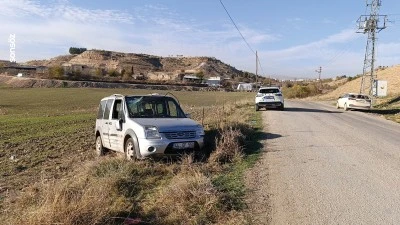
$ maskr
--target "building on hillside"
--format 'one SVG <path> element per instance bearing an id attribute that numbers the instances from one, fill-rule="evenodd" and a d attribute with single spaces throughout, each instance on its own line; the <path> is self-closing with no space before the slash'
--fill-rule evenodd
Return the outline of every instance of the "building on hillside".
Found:
<path id="1" fill-rule="evenodd" d="M 48 67 L 44 66 L 37 66 L 36 69 L 36 73 L 39 74 L 44 74 L 48 72 Z"/>
<path id="2" fill-rule="evenodd" d="M 197 83 L 201 82 L 201 79 L 199 77 L 192 75 L 186 75 L 183 77 L 183 81 L 187 83 Z"/>
<path id="3" fill-rule="evenodd" d="M 221 77 L 217 76 L 218 77 L 210 77 L 210 78 L 206 80 L 206 84 L 209 86 L 217 87 L 221 86 Z"/>
<path id="4" fill-rule="evenodd" d="M 253 89 L 253 84 L 249 83 L 239 83 L 237 87 L 237 90 L 240 91 L 252 91 Z"/>
<path id="5" fill-rule="evenodd" d="M 0 73 L 13 74 L 17 75 L 18 73 L 22 73 L 25 75 L 31 75 L 35 73 L 36 72 L 36 68 L 35 66 L 31 66 L 16 64 L 9 64 L 11 65 L 3 66 L 0 69 Z"/>

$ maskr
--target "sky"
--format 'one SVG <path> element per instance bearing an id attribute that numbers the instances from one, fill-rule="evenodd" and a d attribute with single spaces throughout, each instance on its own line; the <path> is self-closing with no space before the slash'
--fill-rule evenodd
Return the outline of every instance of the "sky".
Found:
<path id="1" fill-rule="evenodd" d="M 69 47 L 84 47 L 88 49 L 100 49 L 124 52 L 150 54 L 164 57 L 174 55 L 214 57 L 238 69 L 255 73 L 256 67 L 254 50 L 258 53 L 260 64 L 257 74 L 279 78 L 285 77 L 296 78 L 318 78 L 317 68 L 322 67 L 322 79 L 341 75 L 354 76 L 362 72 L 367 36 L 357 32 L 357 20 L 360 15 L 369 14 L 365 0 L 337 0 L 333 1 L 307 0 L 300 1 L 290 0 L 273 1 L 269 0 L 221 0 L 249 45 L 242 38 L 225 11 L 219 0 L 116 0 L 112 1 L 100 0 L 95 1 L 83 0 L 0 0 L 0 60 L 10 60 L 10 35 L 15 34 L 15 56 L 18 63 L 36 59 L 47 59 L 60 55 L 68 54 Z M 400 0 L 382 0 L 380 14 L 388 16 L 387 28 L 378 34 L 376 66 L 388 66 L 400 64 Z"/>

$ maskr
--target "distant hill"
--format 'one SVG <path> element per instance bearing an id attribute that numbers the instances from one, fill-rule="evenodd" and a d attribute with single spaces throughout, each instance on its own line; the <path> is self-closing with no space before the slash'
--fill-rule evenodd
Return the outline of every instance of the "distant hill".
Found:
<path id="1" fill-rule="evenodd" d="M 127 53 L 99 50 L 89 50 L 80 54 L 60 56 L 47 60 L 34 60 L 24 63 L 30 66 L 63 67 L 72 72 L 78 71 L 83 74 L 97 76 L 122 76 L 129 73 L 129 76 L 147 76 L 146 79 L 155 80 L 176 80 L 185 75 L 196 75 L 200 74 L 205 78 L 217 76 L 233 79 L 251 77 L 246 73 L 235 68 L 215 58 L 211 57 L 163 57 L 143 54 Z"/>

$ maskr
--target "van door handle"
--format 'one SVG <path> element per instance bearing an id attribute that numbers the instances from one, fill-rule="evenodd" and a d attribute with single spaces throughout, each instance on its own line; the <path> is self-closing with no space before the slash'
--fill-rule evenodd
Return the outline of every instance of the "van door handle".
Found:
<path id="1" fill-rule="evenodd" d="M 112 122 L 107 123 L 110 125 L 112 125 Z"/>

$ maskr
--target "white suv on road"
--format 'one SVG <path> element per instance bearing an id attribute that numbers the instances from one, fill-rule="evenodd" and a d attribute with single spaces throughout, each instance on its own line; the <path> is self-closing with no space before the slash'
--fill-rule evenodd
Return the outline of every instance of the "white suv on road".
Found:
<path id="1" fill-rule="evenodd" d="M 150 156 L 179 155 L 189 152 L 200 153 L 203 147 L 204 132 L 203 127 L 196 122 L 192 120 L 185 114 L 176 100 L 169 96 L 155 94 L 151 95 L 137 95 L 127 96 L 115 94 L 101 100 L 96 121 L 95 133 L 96 139 L 96 151 L 98 155 L 103 155 L 106 149 L 124 153 L 128 159 L 141 159 Z"/>
<path id="2" fill-rule="evenodd" d="M 284 98 L 281 92 L 279 87 L 261 87 L 258 91 L 258 92 L 255 99 L 256 109 L 257 112 L 260 108 L 264 107 L 265 109 L 270 107 L 273 108 L 277 108 L 281 110 L 284 110 Z"/>

